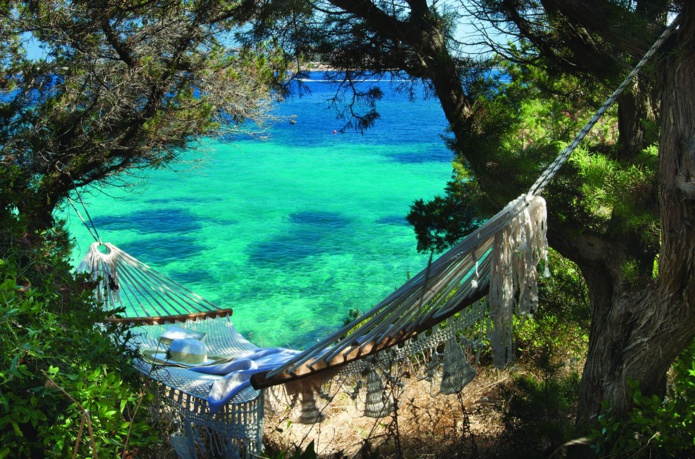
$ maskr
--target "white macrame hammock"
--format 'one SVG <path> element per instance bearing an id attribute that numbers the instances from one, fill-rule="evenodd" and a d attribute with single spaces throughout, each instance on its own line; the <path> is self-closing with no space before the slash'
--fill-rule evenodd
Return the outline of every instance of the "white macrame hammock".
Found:
<path id="1" fill-rule="evenodd" d="M 539 195 L 577 146 L 675 27 L 677 21 L 673 21 L 642 59 L 586 125 L 543 173 L 526 194 L 519 197 L 365 314 L 281 365 L 251 377 L 252 387 L 242 390 L 219 411 L 212 413 L 206 402 L 210 388 L 221 376 L 201 374 L 184 368 L 157 365 L 142 359 L 134 364 L 155 382 L 163 405 L 183 420 L 181 432 L 172 438 L 172 443 L 181 457 L 195 457 L 196 449 L 227 457 L 250 457 L 260 451 L 263 421 L 263 388 L 284 384 L 288 393 L 302 397 L 300 422 L 316 422 L 323 418 L 314 395 L 318 394 L 330 399 L 323 388 L 327 380 L 345 381 L 348 377 L 357 391 L 363 390 L 364 415 L 379 417 L 387 415 L 394 406 L 382 383 L 398 365 L 416 365 L 429 379 L 438 381 L 440 393 L 457 393 L 474 378 L 478 352 L 489 339 L 495 365 L 502 368 L 511 360 L 513 352 L 513 316 L 532 314 L 538 306 L 537 268 L 542 260 L 548 275 L 545 201 Z M 158 340 L 166 328 L 165 322 L 183 322 L 182 327 L 203 333 L 209 354 L 229 358 L 259 349 L 239 334 L 232 325 L 230 309 L 221 309 L 108 243 L 95 242 L 78 269 L 90 273 L 96 283 L 95 298 L 109 310 L 124 308 L 126 317 L 117 320 L 138 324 L 134 329 L 137 345 L 154 347 L 161 346 Z"/>

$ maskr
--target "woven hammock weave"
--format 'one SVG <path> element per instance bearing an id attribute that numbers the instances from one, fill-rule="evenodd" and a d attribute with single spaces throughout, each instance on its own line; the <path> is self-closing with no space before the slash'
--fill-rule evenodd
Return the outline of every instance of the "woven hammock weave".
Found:
<path id="1" fill-rule="evenodd" d="M 184 326 L 188 330 L 205 334 L 202 340 L 206 345 L 208 355 L 227 360 L 231 360 L 243 352 L 256 350 L 260 348 L 247 340 L 238 332 L 229 318 L 209 318 L 201 320 L 187 322 Z M 138 369 L 152 378 L 190 395 L 204 399 L 208 399 L 211 383 L 221 377 L 216 375 L 207 375 L 180 367 L 164 364 L 158 365 L 146 360 L 137 360 L 135 364 Z M 161 324 L 140 326 L 131 328 L 135 340 L 141 349 L 158 350 L 164 351 L 166 347 L 159 342 L 159 338 L 166 330 L 168 326 Z M 249 388 L 241 393 L 233 402 L 243 402 L 247 399 L 256 397 L 258 391 Z"/>
<path id="2" fill-rule="evenodd" d="M 159 340 L 171 323 L 180 323 L 189 331 L 197 333 L 203 337 L 209 355 L 229 360 L 243 352 L 259 349 L 235 329 L 230 319 L 231 309 L 222 309 L 156 271 L 109 243 L 93 243 L 77 271 L 89 273 L 95 285 L 95 298 L 106 311 L 124 307 L 127 316 L 116 321 L 140 325 L 131 328 L 133 339 L 129 342 L 140 350 L 166 350 Z M 213 457 L 253 458 L 261 452 L 264 416 L 262 392 L 249 387 L 243 390 L 212 415 L 207 402 L 213 383 L 223 376 L 203 374 L 182 367 L 140 358 L 134 361 L 135 367 L 152 380 L 163 415 L 177 417 L 181 431 L 171 437 L 171 443 L 180 458 L 195 458 L 201 451 Z"/>

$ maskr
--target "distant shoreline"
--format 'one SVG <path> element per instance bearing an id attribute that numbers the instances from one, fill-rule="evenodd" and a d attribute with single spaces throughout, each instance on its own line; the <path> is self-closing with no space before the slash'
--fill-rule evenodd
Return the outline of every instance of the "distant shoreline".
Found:
<path id="1" fill-rule="evenodd" d="M 335 68 L 323 63 L 319 62 L 310 62 L 304 67 L 302 69 L 301 67 L 299 71 L 322 71 L 326 72 L 331 71 L 337 71 L 339 70 Z"/>

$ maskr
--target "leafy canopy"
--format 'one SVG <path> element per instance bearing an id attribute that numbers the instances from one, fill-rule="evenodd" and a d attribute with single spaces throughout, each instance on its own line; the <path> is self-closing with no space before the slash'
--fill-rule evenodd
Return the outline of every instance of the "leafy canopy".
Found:
<path id="1" fill-rule="evenodd" d="M 203 136 L 234 133 L 244 120 L 267 121 L 273 94 L 279 91 L 285 63 L 281 53 L 265 42 L 232 50 L 233 34 L 256 13 L 247 2 L 186 1 L 164 0 L 154 2 L 133 0 L 119 1 L 110 0 L 86 1 L 59 0 L 53 2 L 13 1 L 3 4 L 4 14 L 0 15 L 0 51 L 3 55 L 0 87 L 4 92 L 0 102 L 0 162 L 4 167 L 17 166 L 22 173 L 14 185 L 23 198 L 15 203 L 19 212 L 34 216 L 37 228 L 44 229 L 50 226 L 50 211 L 74 188 L 108 180 L 123 172 L 162 166 L 178 158 L 182 149 Z M 38 56 L 29 55 L 28 44 L 42 51 Z"/>

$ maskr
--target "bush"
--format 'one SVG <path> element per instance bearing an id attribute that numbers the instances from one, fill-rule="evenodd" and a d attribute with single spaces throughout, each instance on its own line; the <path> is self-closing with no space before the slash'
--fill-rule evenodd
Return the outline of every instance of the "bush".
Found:
<path id="1" fill-rule="evenodd" d="M 590 436 L 594 442 L 594 449 L 601 456 L 645 458 L 688 458 L 695 457 L 695 340 L 679 357 L 673 365 L 673 378 L 666 397 L 650 396 L 642 394 L 637 381 L 628 381 L 634 406 L 625 418 L 615 416 L 608 405 L 603 406 L 605 414 L 599 416 L 598 425 L 591 432 Z"/>
<path id="2" fill-rule="evenodd" d="M 547 457 L 565 442 L 574 437 L 574 421 L 579 383 L 579 374 L 573 371 L 567 372 L 563 370 L 564 365 L 553 362 L 554 357 L 549 348 L 537 350 L 539 356 L 536 368 L 530 368 L 539 374 L 529 373 L 518 375 L 503 391 L 503 396 L 508 402 L 504 410 L 503 420 L 508 444 L 510 448 L 506 453 L 508 457 L 538 458 Z"/>
<path id="3" fill-rule="evenodd" d="M 590 308 L 587 288 L 577 266 L 550 248 L 549 253 L 549 266 L 552 273 L 551 277 L 539 279 L 539 299 L 540 307 L 531 320 L 519 320 L 515 330 L 515 337 L 518 347 L 518 356 L 522 361 L 532 360 L 539 348 L 550 347 L 553 358 L 564 359 L 570 362 L 577 362 L 586 354 L 588 343 L 588 333 L 590 321 Z"/>
<path id="4" fill-rule="evenodd" d="M 150 397 L 143 393 L 143 385 L 136 371 L 131 365 L 125 344 L 130 336 L 126 329 L 102 325 L 107 314 L 91 301 L 86 279 L 74 275 L 67 260 L 67 245 L 61 232 L 31 236 L 5 233 L 0 239 L 0 340 L 1 367 L 0 378 L 0 457 L 120 457 L 128 450 L 145 448 L 155 441 L 144 418 L 147 410 L 139 407 Z"/>
<path id="5" fill-rule="evenodd" d="M 573 438 L 582 357 L 586 351 L 588 342 L 589 308 L 586 288 L 576 266 L 551 249 L 550 256 L 551 277 L 542 281 L 539 287 L 541 306 L 531 319 L 515 319 L 515 338 L 517 346 L 518 368 L 523 370 L 503 389 L 503 398 L 507 401 L 503 415 L 505 441 L 509 446 L 504 456 L 522 458 L 547 457 L 564 443 Z"/>

